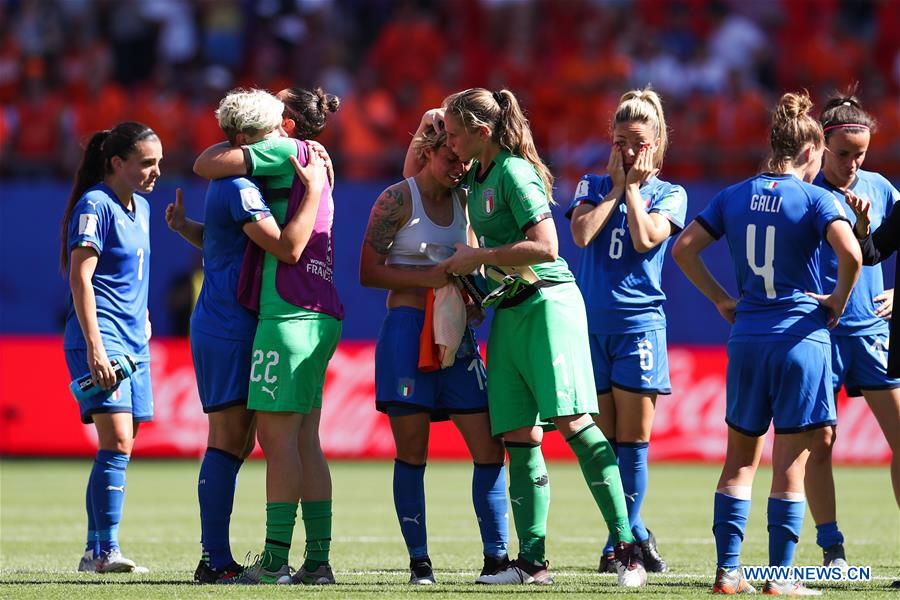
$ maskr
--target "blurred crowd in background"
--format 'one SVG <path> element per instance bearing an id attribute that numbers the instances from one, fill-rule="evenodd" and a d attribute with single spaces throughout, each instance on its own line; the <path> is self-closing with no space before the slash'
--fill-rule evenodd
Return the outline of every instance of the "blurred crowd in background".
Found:
<path id="1" fill-rule="evenodd" d="M 767 151 L 768 106 L 785 90 L 807 88 L 820 106 L 829 93 L 859 81 L 859 97 L 880 123 L 866 166 L 891 176 L 900 172 L 900 0 L 70 0 L 0 0 L 0 176 L 70 175 L 87 135 L 122 120 L 142 120 L 157 131 L 164 145 L 166 174 L 188 173 L 197 153 L 223 138 L 212 113 L 221 97 L 232 87 L 260 87 L 274 91 L 291 86 L 320 86 L 343 100 L 321 140 L 328 147 L 342 178 L 389 179 L 399 176 L 405 150 L 424 110 L 438 105 L 448 92 L 472 86 L 513 89 L 529 116 L 540 152 L 565 182 L 605 165 L 609 149 L 609 119 L 621 92 L 650 83 L 662 94 L 669 121 L 671 146 L 664 168 L 666 179 L 738 179 L 754 173 Z"/>

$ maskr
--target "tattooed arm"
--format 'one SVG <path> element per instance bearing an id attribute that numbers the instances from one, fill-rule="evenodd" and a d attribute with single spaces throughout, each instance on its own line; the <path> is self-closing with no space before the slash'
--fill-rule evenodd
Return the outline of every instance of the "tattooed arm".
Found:
<path id="1" fill-rule="evenodd" d="M 411 201 L 409 187 L 406 182 L 400 182 L 386 189 L 378 198 L 371 211 L 360 259 L 360 282 L 363 286 L 397 291 L 410 290 L 414 288 L 441 287 L 449 282 L 443 271 L 434 267 L 390 266 L 385 264 L 396 234 L 408 221 L 411 216 Z"/>

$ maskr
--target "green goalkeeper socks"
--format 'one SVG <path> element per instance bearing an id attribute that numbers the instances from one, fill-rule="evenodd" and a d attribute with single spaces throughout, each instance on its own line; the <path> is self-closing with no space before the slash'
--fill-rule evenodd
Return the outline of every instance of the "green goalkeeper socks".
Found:
<path id="1" fill-rule="evenodd" d="M 262 567 L 269 572 L 276 572 L 287 563 L 296 519 L 297 503 L 281 502 L 271 502 L 266 504 L 266 533 L 265 548 L 262 559 Z"/>
<path id="2" fill-rule="evenodd" d="M 550 489 L 548 476 L 540 445 L 507 442 L 506 446 L 509 457 L 509 491 L 515 527 L 519 542 L 519 555 L 536 564 L 543 564 L 545 556 L 546 525 L 550 501 Z"/>
<path id="3" fill-rule="evenodd" d="M 329 558 L 332 524 L 332 500 L 310 501 L 300 503 L 302 518 L 304 525 L 306 536 L 304 569 L 311 572 L 316 570 L 321 565 L 329 562 Z"/>
<path id="4" fill-rule="evenodd" d="M 591 423 L 566 439 L 578 459 L 583 475 L 610 531 L 614 543 L 620 541 L 630 543 L 634 541 L 629 522 L 622 483 L 615 455 L 610 444 L 596 425 Z"/>

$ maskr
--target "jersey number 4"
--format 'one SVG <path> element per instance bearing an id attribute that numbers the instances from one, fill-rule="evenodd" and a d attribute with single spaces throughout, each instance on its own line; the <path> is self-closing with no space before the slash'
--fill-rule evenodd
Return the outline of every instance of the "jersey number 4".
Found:
<path id="1" fill-rule="evenodd" d="M 763 265 L 757 265 L 756 256 L 756 224 L 751 224 L 747 226 L 746 239 L 746 254 L 748 265 L 754 274 L 763 278 L 767 298 L 772 299 L 776 298 L 776 294 L 774 284 L 775 273 L 774 268 L 775 246 L 775 227 L 770 225 L 766 227 L 765 236 L 765 245 Z"/>

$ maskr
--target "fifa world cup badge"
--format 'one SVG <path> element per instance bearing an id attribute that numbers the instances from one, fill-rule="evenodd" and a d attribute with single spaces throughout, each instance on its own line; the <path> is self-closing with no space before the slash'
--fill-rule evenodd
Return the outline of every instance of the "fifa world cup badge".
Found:
<path id="1" fill-rule="evenodd" d="M 484 190 L 483 194 L 484 210 L 486 214 L 491 214 L 494 208 L 494 190 L 491 188 L 487 188 L 489 189 Z"/>

